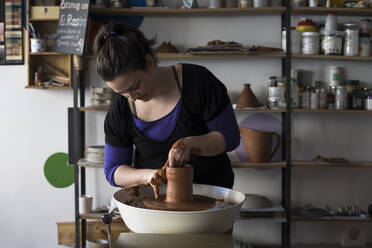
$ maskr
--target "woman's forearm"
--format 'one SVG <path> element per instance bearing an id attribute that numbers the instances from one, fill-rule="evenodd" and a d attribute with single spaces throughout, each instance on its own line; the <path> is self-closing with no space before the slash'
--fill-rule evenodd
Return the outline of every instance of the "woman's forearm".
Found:
<path id="1" fill-rule="evenodd" d="M 212 131 L 204 135 L 196 136 L 192 136 L 183 138 L 183 141 L 185 145 L 186 146 L 192 150 L 192 154 L 204 156 L 215 156 L 224 152 L 225 152 L 226 145 L 224 137 L 220 132 L 216 131 Z"/>
<path id="2" fill-rule="evenodd" d="M 151 178 L 153 173 L 151 169 L 136 169 L 126 165 L 120 165 L 116 170 L 114 174 L 114 178 L 115 184 L 119 186 L 128 188 L 141 185 L 145 185 L 149 183 L 149 181 Z"/>

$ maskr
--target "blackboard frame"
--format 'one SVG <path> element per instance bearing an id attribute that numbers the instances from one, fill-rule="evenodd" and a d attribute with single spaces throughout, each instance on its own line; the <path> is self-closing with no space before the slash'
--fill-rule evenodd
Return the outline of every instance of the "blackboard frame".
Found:
<path id="1" fill-rule="evenodd" d="M 24 0 L 0 0 L 0 65 L 24 65 L 24 34 L 23 30 L 24 14 Z"/>
<path id="2" fill-rule="evenodd" d="M 87 31 L 89 18 L 90 4 L 90 0 L 62 0 L 60 6 L 60 11 L 57 28 L 56 51 L 62 53 L 83 56 L 86 50 Z"/>

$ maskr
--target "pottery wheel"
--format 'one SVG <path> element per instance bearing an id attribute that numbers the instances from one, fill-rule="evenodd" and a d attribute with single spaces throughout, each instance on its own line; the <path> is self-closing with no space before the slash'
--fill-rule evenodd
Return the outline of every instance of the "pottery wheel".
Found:
<path id="1" fill-rule="evenodd" d="M 200 211 L 208 209 L 214 207 L 215 205 L 216 200 L 213 198 L 205 196 L 199 195 L 193 195 L 193 201 L 189 203 L 176 204 L 172 203 L 165 202 L 165 195 L 160 195 L 158 199 L 154 199 L 146 198 L 143 201 L 144 204 L 146 208 L 158 210 L 179 211 Z"/>

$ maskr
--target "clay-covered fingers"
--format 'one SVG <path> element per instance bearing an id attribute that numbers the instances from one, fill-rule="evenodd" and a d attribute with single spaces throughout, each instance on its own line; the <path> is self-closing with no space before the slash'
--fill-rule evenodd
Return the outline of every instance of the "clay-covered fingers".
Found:
<path id="1" fill-rule="evenodd" d="M 168 156 L 169 163 L 169 167 L 179 167 L 183 166 L 183 164 L 187 163 L 190 159 L 191 153 L 190 155 L 190 150 L 186 149 L 171 149 Z"/>

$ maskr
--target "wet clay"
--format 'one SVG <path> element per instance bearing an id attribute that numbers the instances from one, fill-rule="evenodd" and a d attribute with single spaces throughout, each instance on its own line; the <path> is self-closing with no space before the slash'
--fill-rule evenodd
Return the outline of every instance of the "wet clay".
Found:
<path id="1" fill-rule="evenodd" d="M 200 211 L 211 208 L 215 206 L 215 199 L 209 197 L 198 195 L 193 195 L 192 180 L 193 182 L 193 167 L 188 165 L 181 167 L 166 167 L 166 174 L 168 182 L 166 190 L 166 195 L 162 195 L 156 199 L 145 198 L 143 202 L 146 207 L 152 209 L 161 210 L 184 211 Z"/>

